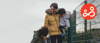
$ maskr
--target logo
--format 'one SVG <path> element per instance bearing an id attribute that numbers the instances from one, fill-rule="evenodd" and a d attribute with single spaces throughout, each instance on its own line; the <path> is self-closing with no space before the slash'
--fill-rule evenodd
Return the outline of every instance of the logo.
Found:
<path id="1" fill-rule="evenodd" d="M 97 11 L 96 7 L 92 4 L 88 3 L 89 4 L 85 4 L 81 9 L 81 15 L 84 19 L 89 20 L 91 20 L 96 17 L 97 13 Z"/>

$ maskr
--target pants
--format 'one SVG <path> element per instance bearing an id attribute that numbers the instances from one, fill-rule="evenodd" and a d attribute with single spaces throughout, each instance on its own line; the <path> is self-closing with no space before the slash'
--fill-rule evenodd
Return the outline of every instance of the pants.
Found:
<path id="1" fill-rule="evenodd" d="M 57 43 L 62 43 L 62 39 L 63 40 L 61 36 L 62 35 L 57 35 L 53 36 L 50 36 L 51 42 L 52 43 L 56 43 L 59 42 Z M 56 41 L 57 38 L 57 42 Z"/>
<path id="2" fill-rule="evenodd" d="M 63 28 L 65 27 L 63 26 L 59 26 L 60 31 L 63 33 L 64 33 L 62 29 Z"/>

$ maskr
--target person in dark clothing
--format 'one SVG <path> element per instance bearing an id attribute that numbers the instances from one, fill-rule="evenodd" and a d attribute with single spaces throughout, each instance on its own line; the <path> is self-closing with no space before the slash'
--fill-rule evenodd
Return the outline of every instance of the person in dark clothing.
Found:
<path id="1" fill-rule="evenodd" d="M 44 39 L 45 35 L 46 37 L 48 33 L 48 28 L 46 27 L 40 27 L 42 28 L 35 32 L 35 33 L 31 42 L 32 43 L 45 43 Z"/>

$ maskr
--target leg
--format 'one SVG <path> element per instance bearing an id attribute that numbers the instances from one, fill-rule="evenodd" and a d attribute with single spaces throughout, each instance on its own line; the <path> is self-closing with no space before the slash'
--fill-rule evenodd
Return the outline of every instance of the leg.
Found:
<path id="1" fill-rule="evenodd" d="M 63 29 L 62 31 L 63 26 L 59 26 L 60 31 L 63 33 Z"/>
<path id="2" fill-rule="evenodd" d="M 59 26 L 59 28 L 62 33 L 62 35 L 60 35 L 66 37 L 64 36 L 65 34 L 62 29 L 64 26 Z"/>
<path id="3" fill-rule="evenodd" d="M 61 36 L 62 35 L 57 35 L 57 39 L 58 43 L 62 43 L 62 39 L 63 40 Z"/>
<path id="4" fill-rule="evenodd" d="M 52 43 L 56 43 L 56 36 L 50 36 L 51 42 Z"/>

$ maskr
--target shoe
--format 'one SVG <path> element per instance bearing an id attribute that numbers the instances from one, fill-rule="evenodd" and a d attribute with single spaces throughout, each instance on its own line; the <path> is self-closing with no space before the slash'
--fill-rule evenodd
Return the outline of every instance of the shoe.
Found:
<path id="1" fill-rule="evenodd" d="M 61 36 L 64 36 L 65 34 L 66 33 L 62 33 Z"/>
<path id="2" fill-rule="evenodd" d="M 66 36 L 62 36 L 62 39 L 66 38 Z"/>

